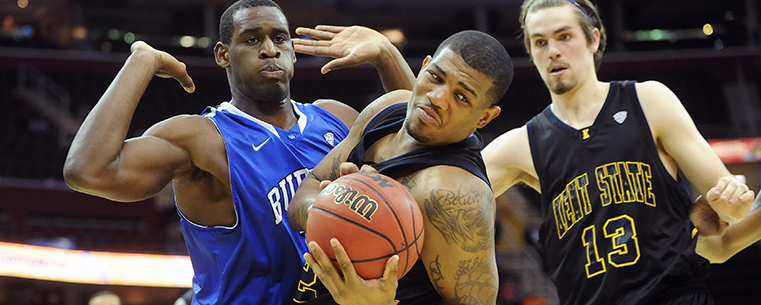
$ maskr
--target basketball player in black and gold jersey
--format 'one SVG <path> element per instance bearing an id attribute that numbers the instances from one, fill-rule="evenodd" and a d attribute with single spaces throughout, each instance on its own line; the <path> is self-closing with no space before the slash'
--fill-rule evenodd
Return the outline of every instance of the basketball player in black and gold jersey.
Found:
<path id="1" fill-rule="evenodd" d="M 512 62 L 506 50 L 493 36 L 477 31 L 463 31 L 453 35 L 440 44 L 434 55 L 426 58 L 411 91 L 399 90 L 388 93 L 375 100 L 362 111 L 346 139 L 336 146 L 304 179 L 290 205 L 288 212 L 291 229 L 301 230 L 305 229 L 311 205 L 320 190 L 320 181 L 336 179 L 345 172 L 344 162 L 353 162 L 355 166 L 372 165 L 379 171 L 401 182 L 406 186 L 420 207 L 425 229 L 425 239 L 418 264 L 397 283 L 395 275 L 398 255 L 389 259 L 384 277 L 377 279 L 360 279 L 338 244 L 322 245 L 310 243 L 311 255 L 305 255 L 306 260 L 334 299 L 329 301 L 318 295 L 313 304 L 412 304 L 495 304 L 498 291 L 498 274 L 494 246 L 495 202 L 479 152 L 482 142 L 476 130 L 486 125 L 502 111 L 496 104 L 507 90 L 513 75 Z M 341 273 L 334 269 L 320 248 L 332 247 L 341 266 Z M 362 247 L 355 244 L 346 247 Z"/>
<path id="2" fill-rule="evenodd" d="M 562 304 L 714 304 L 703 282 L 708 261 L 702 257 L 712 257 L 712 247 L 697 247 L 702 253 L 696 253 L 696 242 L 688 217 L 692 203 L 682 181 L 676 178 L 680 169 L 721 219 L 730 223 L 727 235 L 737 228 L 748 230 L 748 226 L 736 226 L 745 222 L 754 194 L 746 185 L 732 176 L 700 134 L 679 100 L 669 88 L 656 81 L 639 82 L 625 81 L 600 82 L 596 74 L 605 46 L 605 33 L 596 8 L 589 0 L 526 0 L 523 5 L 520 19 L 527 51 L 550 92 L 553 103 L 524 126 L 507 132 L 490 143 L 482 152 L 495 195 L 501 194 L 516 183 L 525 183 L 541 193 L 542 219 L 540 237 L 552 278 Z M 746 247 L 748 240 L 735 246 Z"/>

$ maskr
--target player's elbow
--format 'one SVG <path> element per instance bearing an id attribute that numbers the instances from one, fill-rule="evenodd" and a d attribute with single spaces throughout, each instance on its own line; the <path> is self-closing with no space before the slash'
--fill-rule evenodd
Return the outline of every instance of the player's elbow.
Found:
<path id="1" fill-rule="evenodd" d="M 731 258 L 731 255 L 726 255 L 722 253 L 712 253 L 708 254 L 699 254 L 703 257 L 709 261 L 709 263 L 714 264 L 722 264 L 724 263 Z"/>
<path id="2" fill-rule="evenodd" d="M 702 238 L 698 240 L 698 244 L 695 249 L 697 254 L 709 261 L 712 264 L 721 264 L 725 262 L 731 258 L 734 254 L 731 250 L 726 249 L 724 245 L 716 242 L 717 241 L 709 242 L 709 238 Z"/>
<path id="3" fill-rule="evenodd" d="M 103 178 L 99 176 L 95 170 L 86 164 L 88 162 L 81 162 L 70 158 L 65 161 L 63 172 L 63 177 L 65 182 L 71 189 L 82 192 L 89 193 L 103 188 Z"/>
<path id="4" fill-rule="evenodd" d="M 71 159 L 67 159 L 64 165 L 63 170 L 63 177 L 65 182 L 71 189 L 76 190 L 82 190 L 87 183 L 85 169 L 77 162 L 72 161 Z"/>
<path id="5" fill-rule="evenodd" d="M 291 205 L 287 212 L 287 216 L 289 220 L 289 225 L 292 230 L 298 232 L 302 231 L 306 228 L 304 223 L 303 225 L 301 220 L 302 216 L 299 211 L 305 210 L 302 207 L 303 203 L 295 202 L 291 204 Z"/>

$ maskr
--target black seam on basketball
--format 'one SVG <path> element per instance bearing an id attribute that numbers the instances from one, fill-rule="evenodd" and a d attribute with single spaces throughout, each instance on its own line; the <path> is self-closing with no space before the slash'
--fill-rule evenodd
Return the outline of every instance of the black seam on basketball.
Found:
<path id="1" fill-rule="evenodd" d="M 413 244 L 417 247 L 417 242 L 422 234 L 415 239 L 415 243 L 409 243 L 403 248 L 390 254 L 377 257 L 359 260 L 353 260 L 350 262 L 355 263 L 360 263 L 371 262 L 380 259 L 385 258 L 389 258 L 394 255 L 397 254 L 401 253 L 405 251 L 409 251 Z M 333 258 L 328 258 L 332 261 L 338 262 L 337 261 L 337 259 Z M 409 255 L 407 255 L 408 260 L 409 259 Z"/>
<path id="2" fill-rule="evenodd" d="M 386 239 L 389 244 L 391 244 L 394 250 L 393 252 L 387 255 L 365 259 L 359 260 L 352 260 L 352 263 L 358 263 L 369 262 L 377 260 L 383 258 L 388 258 L 393 255 L 398 254 L 402 252 L 407 251 L 411 248 L 413 244 L 417 247 L 417 242 L 423 234 L 416 236 L 413 243 L 406 243 L 405 247 L 404 247 L 396 251 L 396 245 L 388 237 L 381 233 L 366 227 L 358 222 L 352 220 L 345 217 L 324 209 L 317 207 L 313 206 L 312 208 L 313 210 L 323 212 L 328 215 L 336 217 L 345 221 L 351 224 L 358 226 Z M 334 258 L 330 258 L 331 261 L 338 261 Z M 418 254 L 421 251 L 417 251 Z"/>
<path id="3" fill-rule="evenodd" d="M 399 228 L 402 234 L 403 239 L 407 246 L 408 249 L 409 245 L 408 239 L 406 233 L 399 217 L 396 212 L 391 206 L 385 196 L 384 196 L 374 188 L 366 182 L 352 177 L 347 176 L 347 180 L 348 179 L 359 182 L 366 186 L 374 192 L 381 198 L 383 198 L 383 202 L 388 208 L 392 213 L 393 216 L 396 221 Z M 360 174 L 367 176 L 367 174 L 360 172 Z M 394 245 L 394 250 L 396 251 L 396 245 Z M 408 200 L 408 205 L 412 205 L 409 202 Z M 413 225 L 413 233 L 415 229 Z M 394 253 L 400 253 L 396 252 Z"/>
<path id="4" fill-rule="evenodd" d="M 396 252 L 396 247 L 391 239 L 384 234 L 373 229 L 367 227 L 357 222 L 347 218 L 343 216 L 321 208 L 313 206 L 312 209 L 323 212 L 331 216 L 338 218 L 356 226 L 360 227 L 385 239 L 389 244 L 391 244 Z"/>

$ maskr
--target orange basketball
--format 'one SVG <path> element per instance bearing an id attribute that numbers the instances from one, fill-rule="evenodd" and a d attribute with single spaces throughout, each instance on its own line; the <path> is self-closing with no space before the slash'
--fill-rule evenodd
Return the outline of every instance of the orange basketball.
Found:
<path id="1" fill-rule="evenodd" d="M 343 245 L 359 276 L 365 279 L 373 279 L 382 277 L 387 260 L 394 254 L 399 255 L 398 271 L 397 278 L 404 276 L 416 262 L 423 245 L 424 236 L 422 215 L 415 200 L 405 187 L 390 177 L 377 173 L 360 172 L 340 177 L 326 186 L 316 198 L 307 222 L 306 237 L 308 241 L 316 241 L 333 262 L 340 272 L 329 239 L 336 238 Z"/>

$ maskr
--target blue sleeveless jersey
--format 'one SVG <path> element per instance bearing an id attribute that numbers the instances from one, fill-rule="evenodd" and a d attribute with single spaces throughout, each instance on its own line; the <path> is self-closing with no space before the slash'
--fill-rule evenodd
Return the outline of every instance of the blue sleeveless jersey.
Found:
<path id="1" fill-rule="evenodd" d="M 299 118 L 297 124 L 289 130 L 280 129 L 244 113 L 229 103 L 224 103 L 215 108 L 209 108 L 202 114 L 213 121 L 224 139 L 227 152 L 231 189 L 237 214 L 237 223 L 232 227 L 208 227 L 197 225 L 182 217 L 181 225 L 194 270 L 193 289 L 195 293 L 192 304 L 283 304 L 289 302 L 296 288 L 299 273 L 303 263 L 302 254 L 308 251 L 305 239 L 289 227 L 286 210 L 298 186 L 312 168 L 341 140 L 348 134 L 348 128 L 337 118 L 328 112 L 314 105 L 293 102 L 294 110 Z"/>

